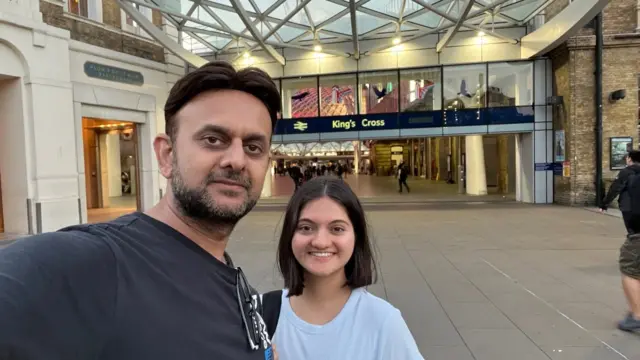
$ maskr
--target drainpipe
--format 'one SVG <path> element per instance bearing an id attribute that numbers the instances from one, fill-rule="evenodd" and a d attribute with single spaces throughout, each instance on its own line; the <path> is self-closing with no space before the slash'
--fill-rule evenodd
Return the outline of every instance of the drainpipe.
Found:
<path id="1" fill-rule="evenodd" d="M 603 161 L 603 141 L 602 137 L 603 129 L 602 122 L 603 118 L 602 105 L 603 107 L 602 74 L 603 44 L 603 34 L 602 13 L 599 13 L 596 17 L 596 38 L 595 61 L 595 88 L 596 118 L 596 152 L 596 185 L 596 206 L 601 206 L 604 195 L 603 190 L 603 173 L 602 169 Z"/>

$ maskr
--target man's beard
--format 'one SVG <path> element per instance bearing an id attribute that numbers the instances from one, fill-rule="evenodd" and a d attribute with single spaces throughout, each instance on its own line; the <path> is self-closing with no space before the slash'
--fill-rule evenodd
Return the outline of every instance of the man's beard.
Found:
<path id="1" fill-rule="evenodd" d="M 250 193 L 252 186 L 252 181 L 238 172 L 228 169 L 220 169 L 210 173 L 200 186 L 191 188 L 187 186 L 179 170 L 178 163 L 174 159 L 173 170 L 171 180 L 171 187 L 177 205 L 182 214 L 194 220 L 207 222 L 214 226 L 218 225 L 225 226 L 233 226 L 253 208 L 257 204 L 257 199 L 253 198 Z M 243 203 L 237 206 L 225 206 L 218 204 L 208 191 L 208 186 L 214 182 L 223 179 L 230 180 L 240 184 L 247 190 L 247 198 Z M 243 194 L 238 195 L 237 192 L 229 192 L 225 195 L 232 196 L 243 196 Z"/>

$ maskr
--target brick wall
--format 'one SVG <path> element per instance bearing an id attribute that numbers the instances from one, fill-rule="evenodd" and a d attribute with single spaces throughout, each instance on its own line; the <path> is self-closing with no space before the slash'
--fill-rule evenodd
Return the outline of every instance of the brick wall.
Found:
<path id="1" fill-rule="evenodd" d="M 554 129 L 565 129 L 566 159 L 571 161 L 571 178 L 555 177 L 555 202 L 570 205 L 591 205 L 595 203 L 595 112 L 595 36 L 586 35 L 582 29 L 577 37 L 572 38 L 550 54 L 553 64 L 554 94 L 564 96 L 564 107 L 554 108 Z M 635 32 L 637 26 L 636 11 L 636 0 L 617 0 L 609 3 L 603 13 L 604 31 L 603 76 L 603 178 L 607 189 L 618 171 L 610 171 L 610 137 L 629 136 L 634 137 L 634 145 L 638 149 L 638 74 L 640 74 L 640 39 L 616 39 L 614 34 Z M 624 100 L 612 103 L 607 100 L 610 92 L 625 88 L 627 96 Z"/>
<path id="2" fill-rule="evenodd" d="M 64 10 L 62 6 L 40 0 L 40 10 L 43 15 L 43 21 L 52 26 L 65 29 L 70 31 L 72 39 L 93 45 L 143 58 L 159 62 L 165 62 L 165 56 L 163 47 L 128 34 L 120 30 L 121 24 L 120 9 L 115 2 L 115 0 L 103 0 L 103 27 L 88 20 L 84 21 L 78 19 L 74 16 L 65 16 Z M 159 16 L 154 14 L 154 20 L 158 20 Z"/>
<path id="3" fill-rule="evenodd" d="M 637 27 L 637 0 L 611 0 L 603 11 L 604 33 L 634 33 Z"/>

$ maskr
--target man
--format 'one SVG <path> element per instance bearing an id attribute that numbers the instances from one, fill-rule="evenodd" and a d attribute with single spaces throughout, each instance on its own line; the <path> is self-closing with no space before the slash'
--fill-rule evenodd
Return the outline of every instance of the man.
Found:
<path id="1" fill-rule="evenodd" d="M 629 307 L 629 311 L 626 317 L 618 323 L 618 328 L 625 331 L 640 331 L 640 217 L 638 213 L 638 207 L 639 195 L 636 181 L 640 181 L 640 158 L 640 151 L 631 150 L 626 159 L 627 167 L 619 172 L 603 202 L 601 211 L 606 211 L 609 204 L 617 197 L 619 198 L 619 206 L 627 232 L 627 238 L 620 250 L 619 265 L 622 276 L 622 285 Z"/>
<path id="2" fill-rule="evenodd" d="M 631 208 L 632 203 L 627 184 L 630 176 L 635 175 L 640 173 L 640 151 L 636 150 L 633 150 L 628 153 L 626 160 L 627 166 L 619 172 L 604 199 L 601 207 L 601 211 L 605 212 L 611 203 L 617 196 L 619 205 L 619 210 L 621 211 L 624 223 L 628 233 L 631 234 L 640 231 L 640 228 L 634 229 Z"/>
<path id="3" fill-rule="evenodd" d="M 407 183 L 408 173 L 408 169 L 405 163 L 401 162 L 398 168 L 398 174 L 397 174 L 399 186 L 399 192 L 402 193 L 403 187 L 402 188 L 403 184 L 406 188 L 408 193 L 409 191 L 410 193 L 410 189 Z"/>
<path id="4" fill-rule="evenodd" d="M 165 108 L 166 134 L 157 135 L 153 144 L 161 173 L 168 181 L 167 193 L 156 206 L 144 213 L 133 213 L 107 223 L 75 226 L 21 240 L 0 251 L 0 359 L 59 360 L 84 359 L 112 360 L 135 359 L 263 359 L 270 357 L 260 317 L 255 315 L 256 301 L 241 272 L 234 268 L 225 250 L 230 234 L 237 222 L 253 208 L 259 198 L 269 163 L 270 139 L 281 104 L 278 90 L 267 74 L 257 69 L 245 69 L 237 72 L 226 62 L 212 62 L 183 77 L 171 90 Z"/>

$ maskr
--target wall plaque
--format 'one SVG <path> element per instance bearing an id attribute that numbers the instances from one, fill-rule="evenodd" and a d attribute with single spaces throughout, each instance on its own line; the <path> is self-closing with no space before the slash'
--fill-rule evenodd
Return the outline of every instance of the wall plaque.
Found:
<path id="1" fill-rule="evenodd" d="M 134 85 L 141 86 L 144 84 L 144 78 L 142 73 L 116 67 L 89 62 L 85 62 L 84 67 L 84 71 L 87 76 L 94 78 L 110 81 Z"/>

